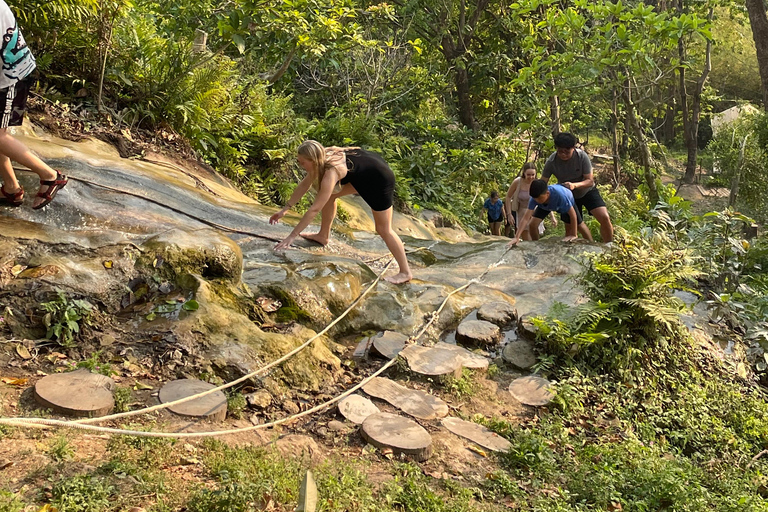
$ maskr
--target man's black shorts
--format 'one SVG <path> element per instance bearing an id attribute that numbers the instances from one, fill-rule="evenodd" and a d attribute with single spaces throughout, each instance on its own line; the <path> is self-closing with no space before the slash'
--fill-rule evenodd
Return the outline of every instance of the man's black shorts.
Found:
<path id="1" fill-rule="evenodd" d="M 575 198 L 576 209 L 578 213 L 582 213 L 582 207 L 586 207 L 587 211 L 591 213 L 591 211 L 599 207 L 605 207 L 606 205 L 597 188 L 593 188 L 581 198 Z"/>
<path id="2" fill-rule="evenodd" d="M 0 108 L 2 108 L 2 116 L 0 119 L 0 129 L 8 128 L 10 126 L 21 126 L 25 114 L 27 101 L 31 86 L 35 82 L 34 72 L 27 77 L 19 81 L 15 84 L 7 88 L 0 90 Z"/>
<path id="3" fill-rule="evenodd" d="M 537 206 L 533 214 L 533 218 L 544 219 L 550 214 L 550 210 L 545 210 L 538 206 Z M 583 220 L 581 210 L 578 206 L 575 208 L 577 219 L 577 225 L 584 221 Z M 563 222 L 570 224 L 570 215 L 567 213 L 561 213 L 560 216 Z"/>

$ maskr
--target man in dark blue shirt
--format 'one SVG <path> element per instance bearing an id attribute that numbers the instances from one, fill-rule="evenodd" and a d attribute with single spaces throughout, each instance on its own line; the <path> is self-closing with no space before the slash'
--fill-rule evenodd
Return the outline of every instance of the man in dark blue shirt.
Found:
<path id="1" fill-rule="evenodd" d="M 522 233 L 530 222 L 529 230 L 532 240 L 539 240 L 538 225 L 542 219 L 534 217 L 534 212 L 544 213 L 543 218 L 550 212 L 558 212 L 566 226 L 566 235 L 563 241 L 569 242 L 576 239 L 578 226 L 583 222 L 580 211 L 575 208 L 574 196 L 570 190 L 560 185 L 554 185 L 548 186 L 546 181 L 540 179 L 533 181 L 530 187 L 530 197 L 528 208 L 519 224 L 518 233 Z M 507 246 L 513 246 L 521 240 L 518 234 Z"/>

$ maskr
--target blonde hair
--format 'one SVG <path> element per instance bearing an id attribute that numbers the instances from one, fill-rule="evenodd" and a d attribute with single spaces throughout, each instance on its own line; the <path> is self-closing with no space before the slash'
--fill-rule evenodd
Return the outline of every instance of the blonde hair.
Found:
<path id="1" fill-rule="evenodd" d="M 315 186 L 318 191 L 328 169 L 339 166 L 345 166 L 345 151 L 359 149 L 359 147 L 340 147 L 332 146 L 326 148 L 316 140 L 306 140 L 297 148 L 297 155 L 305 158 L 312 162 L 314 172 L 316 173 Z M 333 191 L 340 187 L 338 183 Z"/>

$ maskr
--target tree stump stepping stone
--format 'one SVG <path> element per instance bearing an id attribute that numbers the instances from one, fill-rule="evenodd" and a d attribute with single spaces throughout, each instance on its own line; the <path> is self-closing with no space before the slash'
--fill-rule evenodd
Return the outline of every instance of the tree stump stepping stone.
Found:
<path id="1" fill-rule="evenodd" d="M 519 336 L 531 341 L 535 341 L 536 337 L 537 331 L 531 320 L 532 315 L 525 315 L 520 317 L 518 321 L 517 330 Z"/>
<path id="2" fill-rule="evenodd" d="M 487 370 L 491 361 L 488 358 L 470 351 L 463 347 L 443 342 L 439 342 L 435 344 L 434 349 L 448 350 L 458 355 L 462 360 L 462 364 L 463 368 Z"/>
<path id="3" fill-rule="evenodd" d="M 451 432 L 459 436 L 467 439 L 489 450 L 493 451 L 504 452 L 509 450 L 512 445 L 508 440 L 491 431 L 482 425 L 452 417 L 447 417 L 442 420 L 442 425 Z"/>
<path id="4" fill-rule="evenodd" d="M 407 360 L 410 369 L 414 372 L 422 375 L 433 376 L 453 375 L 457 378 L 461 376 L 463 365 L 465 358 L 453 351 L 440 348 L 430 347 L 426 347 L 418 345 L 409 345 L 399 354 Z"/>
<path id="5" fill-rule="evenodd" d="M 473 346 L 483 347 L 493 345 L 497 343 L 501 340 L 501 332 L 498 326 L 490 322 L 483 320 L 464 320 L 459 325 L 456 332 L 456 336 L 457 342 Z"/>
<path id="6" fill-rule="evenodd" d="M 397 455 L 403 454 L 419 462 L 425 461 L 432 455 L 432 439 L 428 432 L 416 422 L 408 418 L 394 414 L 381 412 L 368 417 L 362 425 L 361 432 L 362 437 L 369 443 L 379 448 L 389 448 Z"/>
<path id="7" fill-rule="evenodd" d="M 387 359 L 393 359 L 405 348 L 408 338 L 406 335 L 392 331 L 385 331 L 371 337 L 372 343 L 372 353 Z"/>
<path id="8" fill-rule="evenodd" d="M 80 417 L 97 417 L 109 414 L 114 408 L 114 401 L 113 392 L 115 385 L 113 380 L 103 375 L 92 373 L 84 368 L 76 371 L 46 376 L 37 382 L 34 388 L 34 396 L 37 402 L 43 406 L 61 414 Z"/>
<path id="9" fill-rule="evenodd" d="M 227 398 L 223 392 L 219 391 L 211 394 L 167 408 L 172 412 L 182 416 L 202 418 L 218 421 L 224 420 L 227 412 Z M 217 386 L 206 382 L 194 379 L 182 379 L 169 382 L 162 387 L 159 392 L 159 399 L 161 403 L 167 403 L 210 390 Z"/>
<path id="10" fill-rule="evenodd" d="M 555 396 L 549 389 L 551 383 L 547 380 L 543 378 L 534 376 L 526 376 L 514 380 L 509 387 L 510 392 L 517 400 L 526 405 L 535 406 L 544 406 L 550 403 Z"/>
<path id="11" fill-rule="evenodd" d="M 481 306 L 477 312 L 477 319 L 490 322 L 500 327 L 505 327 L 512 324 L 516 319 L 516 311 L 510 302 L 499 301 L 485 304 Z"/>
<path id="12" fill-rule="evenodd" d="M 518 340 L 507 343 L 502 350 L 502 357 L 506 362 L 511 364 L 517 368 L 523 370 L 529 369 L 535 365 L 537 361 L 537 358 L 533 350 L 533 347 L 530 342 L 523 340 Z"/>
<path id="13" fill-rule="evenodd" d="M 338 407 L 340 414 L 345 418 L 353 423 L 358 425 L 362 424 L 367 417 L 380 412 L 379 408 L 368 399 L 360 395 L 354 394 L 345 398 L 339 402 Z"/>
<path id="14" fill-rule="evenodd" d="M 431 420 L 447 416 L 449 412 L 448 405 L 439 398 L 422 391 L 407 388 L 389 379 L 376 377 L 362 387 L 365 393 L 385 401 L 409 415 L 424 420 Z"/>

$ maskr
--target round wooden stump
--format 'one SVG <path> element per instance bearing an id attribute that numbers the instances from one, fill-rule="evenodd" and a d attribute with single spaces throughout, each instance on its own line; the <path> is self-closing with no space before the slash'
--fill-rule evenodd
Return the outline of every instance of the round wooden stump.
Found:
<path id="1" fill-rule="evenodd" d="M 227 398 L 222 391 L 217 392 L 177 405 L 169 407 L 170 412 L 183 416 L 209 419 L 217 421 L 225 419 L 227 411 Z M 159 399 L 161 403 L 167 403 L 210 390 L 216 386 L 209 383 L 193 379 L 184 379 L 169 382 L 162 387 L 159 393 Z"/>
<path id="2" fill-rule="evenodd" d="M 458 355 L 455 351 L 432 347 L 426 347 L 418 345 L 408 345 L 400 354 L 408 363 L 409 367 L 412 371 L 421 375 L 433 376 L 452 375 L 456 377 L 460 377 L 465 359 L 462 355 Z"/>
<path id="3" fill-rule="evenodd" d="M 377 355 L 387 359 L 394 359 L 405 347 L 408 337 L 403 334 L 392 331 L 385 331 L 372 337 L 372 352 Z"/>
<path id="4" fill-rule="evenodd" d="M 414 421 L 404 417 L 388 413 L 379 413 L 368 417 L 362 425 L 361 434 L 366 441 L 379 448 L 390 448 L 396 454 L 403 454 L 419 462 L 426 461 L 432 454 L 432 439 L 428 432 Z"/>
<path id="5" fill-rule="evenodd" d="M 471 422 L 466 421 L 453 417 L 447 417 L 442 420 L 442 424 L 451 432 L 461 437 L 468 439 L 489 450 L 496 451 L 508 451 L 512 445 L 508 440 L 491 431 L 484 426 Z"/>
<path id="6" fill-rule="evenodd" d="M 478 309 L 477 314 L 478 319 L 490 322 L 500 327 L 504 327 L 513 323 L 516 318 L 516 312 L 513 306 L 508 302 L 499 301 L 485 304 Z"/>
<path id="7" fill-rule="evenodd" d="M 376 377 L 363 386 L 364 393 L 386 401 L 407 414 L 423 420 L 431 420 L 447 416 L 449 412 L 449 407 L 444 401 L 423 391 L 407 388 L 387 378 Z"/>
<path id="8" fill-rule="evenodd" d="M 509 387 L 509 391 L 517 400 L 526 405 L 535 406 L 544 406 L 550 403 L 555 395 L 549 390 L 550 382 L 544 378 L 533 376 L 527 376 L 514 380 Z"/>
<path id="9" fill-rule="evenodd" d="M 504 346 L 502 353 L 502 358 L 507 362 L 519 369 L 526 370 L 530 368 L 536 364 L 537 358 L 534 353 L 532 345 L 528 341 L 522 340 L 516 340 L 518 341 L 513 341 Z"/>
<path id="10" fill-rule="evenodd" d="M 37 382 L 34 389 L 34 395 L 37 402 L 57 413 L 73 416 L 84 417 L 97 417 L 109 414 L 114 408 L 113 390 L 115 385 L 111 378 L 82 369 L 77 371 L 47 376 Z"/>
<path id="11" fill-rule="evenodd" d="M 358 425 L 363 423 L 367 417 L 380 412 L 377 406 L 368 399 L 359 395 L 353 394 L 340 401 L 338 405 L 339 412 L 348 420 Z"/>
<path id="12" fill-rule="evenodd" d="M 528 340 L 532 341 L 536 341 L 537 330 L 531 321 L 532 315 L 525 315 L 519 318 L 517 328 L 517 332 L 519 336 Z"/>
<path id="13" fill-rule="evenodd" d="M 492 323 L 482 320 L 465 320 L 459 324 L 456 333 L 456 338 L 457 342 L 466 344 L 472 346 L 478 346 L 483 347 L 496 344 L 501 340 L 501 332 L 498 326 Z"/>

